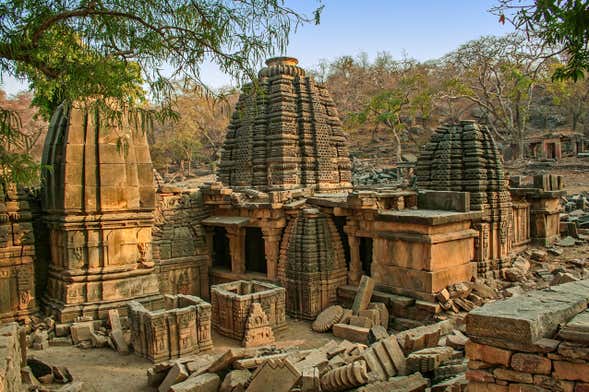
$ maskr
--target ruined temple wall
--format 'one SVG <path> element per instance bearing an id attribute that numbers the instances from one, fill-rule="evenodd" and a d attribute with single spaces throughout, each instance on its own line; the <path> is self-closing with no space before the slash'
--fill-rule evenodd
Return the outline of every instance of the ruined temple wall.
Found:
<path id="1" fill-rule="evenodd" d="M 157 207 L 155 213 L 155 223 L 153 231 L 153 254 L 159 280 L 160 292 L 164 294 L 185 294 L 208 298 L 208 272 L 210 257 L 204 227 L 199 223 L 209 215 L 209 209 L 204 206 L 200 191 L 191 192 L 181 191 L 161 191 L 157 192 Z"/>
<path id="2" fill-rule="evenodd" d="M 27 390 L 21 379 L 21 368 L 25 366 L 26 354 L 26 339 L 24 328 L 19 328 L 18 323 L 10 323 L 0 326 L 0 392 L 19 392 Z"/>
<path id="3" fill-rule="evenodd" d="M 589 286 L 589 279 L 551 287 L 545 290 L 532 292 L 506 300 L 488 304 L 469 313 L 466 319 L 466 331 L 470 339 L 465 346 L 468 365 L 466 376 L 468 383 L 468 391 L 476 392 L 545 391 L 573 391 L 580 392 L 589 390 Z"/>
<path id="4" fill-rule="evenodd" d="M 23 320 L 36 311 L 34 261 L 35 263 L 35 240 L 33 228 L 33 219 L 28 198 L 22 191 L 18 191 L 15 186 L 0 186 L 0 321 Z"/>

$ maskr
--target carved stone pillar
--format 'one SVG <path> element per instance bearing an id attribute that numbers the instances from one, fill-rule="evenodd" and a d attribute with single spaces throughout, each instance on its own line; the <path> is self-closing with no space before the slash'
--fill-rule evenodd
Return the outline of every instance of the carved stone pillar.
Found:
<path id="1" fill-rule="evenodd" d="M 231 260 L 231 269 L 233 273 L 242 274 L 246 272 L 245 259 L 245 230 L 239 227 L 226 227 L 227 235 L 229 240 Z"/>
<path id="2" fill-rule="evenodd" d="M 350 251 L 350 262 L 348 276 L 348 283 L 352 285 L 358 285 L 360 281 L 362 274 L 362 266 L 361 262 L 359 245 L 360 243 L 359 239 L 354 235 L 348 234 L 348 243 Z"/>
<path id="3" fill-rule="evenodd" d="M 265 255 L 267 266 L 267 277 L 269 280 L 276 281 L 277 279 L 277 269 L 280 251 L 280 241 L 282 232 L 282 228 L 262 228 L 263 237 L 264 241 Z"/>
<path id="4" fill-rule="evenodd" d="M 206 242 L 208 250 L 208 266 L 210 269 L 213 265 L 213 260 L 214 238 L 214 227 L 208 226 L 204 226 L 204 227 Z"/>

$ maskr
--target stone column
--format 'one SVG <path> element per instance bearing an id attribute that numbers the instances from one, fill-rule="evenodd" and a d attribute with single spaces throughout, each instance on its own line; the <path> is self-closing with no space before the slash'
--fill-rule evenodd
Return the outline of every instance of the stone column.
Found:
<path id="1" fill-rule="evenodd" d="M 227 235 L 229 240 L 231 260 L 231 269 L 233 273 L 242 274 L 246 272 L 245 259 L 245 230 L 239 227 L 226 227 Z"/>
<path id="2" fill-rule="evenodd" d="M 348 234 L 348 243 L 350 251 L 350 262 L 348 276 L 348 283 L 352 285 L 358 285 L 360 281 L 362 274 L 362 267 L 360 255 L 360 251 L 359 247 L 360 243 L 359 239 L 354 235 Z"/>
<path id="3" fill-rule="evenodd" d="M 205 235 L 208 252 L 208 257 L 207 264 L 210 269 L 213 265 L 213 261 L 214 239 L 214 227 L 208 226 L 204 226 Z"/>
<path id="4" fill-rule="evenodd" d="M 269 280 L 276 281 L 277 279 L 277 270 L 278 262 L 280 251 L 280 241 L 282 232 L 282 228 L 266 228 L 262 228 L 263 237 L 264 241 L 265 255 L 267 266 L 267 277 Z"/>

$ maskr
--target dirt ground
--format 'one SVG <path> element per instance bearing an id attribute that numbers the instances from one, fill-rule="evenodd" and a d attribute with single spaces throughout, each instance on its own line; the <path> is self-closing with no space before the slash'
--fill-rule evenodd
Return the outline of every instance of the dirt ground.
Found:
<path id="1" fill-rule="evenodd" d="M 153 365 L 150 361 L 133 354 L 122 355 L 108 348 L 81 349 L 73 346 L 52 346 L 45 350 L 41 351 L 30 350 L 27 354 L 55 366 L 64 366 L 68 368 L 75 380 L 84 382 L 84 392 L 153 392 L 157 389 L 147 386 L 146 370 Z M 287 318 L 288 329 L 276 336 L 277 347 L 297 347 L 301 349 L 307 349 L 319 347 L 332 339 L 337 341 L 342 340 L 329 333 L 323 334 L 316 333 L 310 329 L 311 322 L 296 320 Z M 214 352 L 222 352 L 231 347 L 240 347 L 240 342 L 223 336 L 213 332 Z"/>

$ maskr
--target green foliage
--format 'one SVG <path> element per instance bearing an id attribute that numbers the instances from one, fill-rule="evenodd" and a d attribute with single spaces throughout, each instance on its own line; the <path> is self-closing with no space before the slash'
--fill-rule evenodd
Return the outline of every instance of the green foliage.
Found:
<path id="1" fill-rule="evenodd" d="M 47 119 L 62 101 L 83 101 L 91 97 L 91 105 L 101 105 L 106 109 L 117 112 L 126 109 L 163 118 L 173 117 L 174 89 L 170 78 L 185 77 L 200 81 L 200 66 L 205 60 L 214 63 L 224 72 L 240 80 L 253 78 L 258 64 L 269 55 L 286 48 L 289 33 L 300 24 L 319 20 L 322 7 L 316 9 L 311 19 L 285 6 L 283 0 L 244 0 L 240 1 L 198 0 L 177 0 L 171 1 L 147 0 L 0 0 L 0 71 L 2 75 L 10 75 L 28 79 L 35 92 L 34 102 Z M 148 90 L 148 98 L 158 104 L 158 110 L 147 109 L 144 85 Z M 20 170 L 15 157 L 10 165 L 15 173 Z M 162 69 L 171 69 L 172 75 L 162 75 Z M 9 126 L 10 132 L 18 133 L 18 127 Z M 2 160 L 0 165 L 10 163 Z M 27 167 L 21 166 L 24 174 Z"/>
<path id="2" fill-rule="evenodd" d="M 530 38 L 539 38 L 547 45 L 555 48 L 555 54 L 563 54 L 566 59 L 565 63 L 554 69 L 552 78 L 559 79 L 571 79 L 575 81 L 582 79 L 589 68 L 589 0 L 540 0 L 532 2 L 526 2 L 522 4 L 521 0 L 500 0 L 499 5 L 492 10 L 499 16 L 501 21 L 510 20 L 516 28 L 527 33 Z"/>

